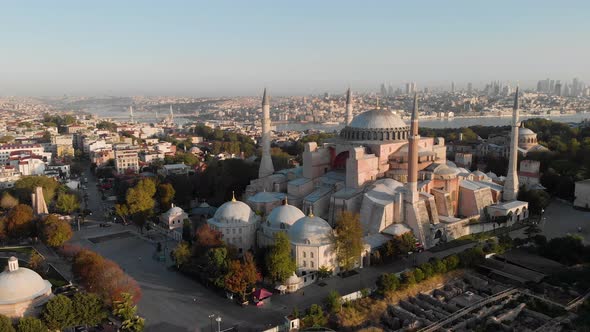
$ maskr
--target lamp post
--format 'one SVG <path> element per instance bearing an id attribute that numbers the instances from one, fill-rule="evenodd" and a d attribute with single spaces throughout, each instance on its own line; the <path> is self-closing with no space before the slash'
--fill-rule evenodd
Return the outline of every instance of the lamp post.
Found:
<path id="1" fill-rule="evenodd" d="M 216 316 L 218 317 L 215 319 L 218 324 L 218 328 L 217 332 L 220 332 L 221 331 L 220 326 L 222 319 L 220 316 Z"/>
<path id="2" fill-rule="evenodd" d="M 213 332 L 213 319 L 215 316 L 214 314 L 210 314 L 211 315 L 208 315 L 209 320 L 210 318 L 210 332 Z"/>

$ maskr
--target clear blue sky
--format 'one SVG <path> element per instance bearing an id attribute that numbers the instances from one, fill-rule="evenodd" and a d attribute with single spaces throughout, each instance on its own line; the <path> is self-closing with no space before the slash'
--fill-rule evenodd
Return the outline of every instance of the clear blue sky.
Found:
<path id="1" fill-rule="evenodd" d="M 390 82 L 396 87 L 405 81 L 414 80 L 421 86 L 445 86 L 454 80 L 459 88 L 468 81 L 479 84 L 489 80 L 519 81 L 525 86 L 545 77 L 568 80 L 576 76 L 590 83 L 590 1 L 519 1 L 461 1 L 443 0 L 421 1 L 343 1 L 257 1 L 253 0 L 169 1 L 80 1 L 26 1 L 0 0 L 0 94 L 35 95 L 129 95 L 133 94 L 166 95 L 254 95 L 266 86 L 275 94 L 300 94 L 326 91 L 339 92 L 349 86 L 360 91 L 377 90 L 381 82 Z"/>

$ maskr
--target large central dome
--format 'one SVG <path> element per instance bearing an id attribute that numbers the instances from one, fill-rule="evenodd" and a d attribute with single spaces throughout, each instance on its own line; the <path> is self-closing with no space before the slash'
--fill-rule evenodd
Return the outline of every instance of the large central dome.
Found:
<path id="1" fill-rule="evenodd" d="M 355 141 L 396 141 L 408 139 L 409 130 L 409 126 L 397 115 L 390 111 L 378 109 L 364 112 L 358 115 L 342 130 L 340 136 L 345 139 Z"/>
<path id="2" fill-rule="evenodd" d="M 349 127 L 353 128 L 364 129 L 380 129 L 399 128 L 407 126 L 405 122 L 397 115 L 387 110 L 373 110 L 362 113 L 353 118 L 353 119 L 349 125 Z"/>

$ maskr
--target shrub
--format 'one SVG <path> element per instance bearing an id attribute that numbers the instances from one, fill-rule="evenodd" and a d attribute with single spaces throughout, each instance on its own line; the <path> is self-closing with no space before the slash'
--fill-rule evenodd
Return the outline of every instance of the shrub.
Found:
<path id="1" fill-rule="evenodd" d="M 396 274 L 390 273 L 384 273 L 379 276 L 379 277 L 377 281 L 377 288 L 378 292 L 382 295 L 388 292 L 391 292 L 397 290 L 400 286 L 400 280 Z"/>
<path id="2" fill-rule="evenodd" d="M 452 255 L 445 257 L 443 260 L 443 262 L 446 268 L 446 271 L 450 271 L 454 270 L 459 267 L 460 261 L 458 256 L 456 255 Z"/>
<path id="3" fill-rule="evenodd" d="M 425 280 L 433 276 L 434 274 L 434 269 L 432 265 L 432 264 L 428 263 L 424 263 L 419 266 L 420 270 L 423 272 Z"/>
<path id="4" fill-rule="evenodd" d="M 327 310 L 331 313 L 336 313 L 340 311 L 341 309 L 342 303 L 341 296 L 336 290 L 332 290 L 328 295 L 325 301 L 326 303 Z"/>
<path id="5" fill-rule="evenodd" d="M 406 287 L 416 284 L 416 280 L 415 275 L 413 270 L 407 270 L 402 273 L 402 279 L 401 277 L 402 284 L 405 288 Z"/>
<path id="6" fill-rule="evenodd" d="M 423 272 L 420 268 L 416 268 L 415 270 L 414 268 L 414 277 L 416 282 L 418 283 L 425 279 L 425 276 Z"/>

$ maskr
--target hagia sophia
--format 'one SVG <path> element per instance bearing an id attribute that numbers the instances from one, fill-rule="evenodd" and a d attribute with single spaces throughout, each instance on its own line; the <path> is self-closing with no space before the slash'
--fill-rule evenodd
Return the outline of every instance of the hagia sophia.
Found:
<path id="1" fill-rule="evenodd" d="M 398 115 L 383 109 L 368 110 L 353 117 L 353 100 L 351 92 L 347 90 L 346 113 L 346 124 L 340 135 L 321 144 L 310 142 L 305 144 L 302 167 L 275 171 L 270 154 L 270 101 L 265 89 L 262 102 L 262 156 L 258 179 L 252 180 L 243 197 L 244 202 L 233 200 L 222 205 L 208 223 L 214 228 L 222 232 L 224 240 L 242 251 L 272 245 L 274 233 L 283 231 L 287 233 L 291 242 L 293 256 L 298 265 L 297 273 L 287 282 L 295 285 L 293 289 L 304 286 L 311 275 L 321 267 L 338 271 L 329 238 L 341 212 L 348 211 L 359 214 L 364 236 L 365 250 L 358 266 L 368 265 L 370 253 L 394 237 L 411 231 L 418 245 L 427 249 L 462 236 L 511 225 L 516 221 L 528 218 L 528 202 L 517 201 L 518 187 L 517 162 L 519 137 L 518 90 L 516 91 L 513 112 L 508 174 L 502 183 L 479 171 L 471 172 L 446 160 L 446 146 L 443 138 L 421 137 L 418 133 L 419 117 L 418 96 L 415 95 L 410 125 L 406 124 Z"/>

